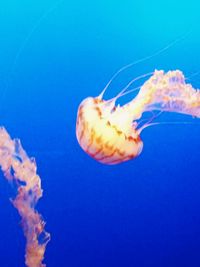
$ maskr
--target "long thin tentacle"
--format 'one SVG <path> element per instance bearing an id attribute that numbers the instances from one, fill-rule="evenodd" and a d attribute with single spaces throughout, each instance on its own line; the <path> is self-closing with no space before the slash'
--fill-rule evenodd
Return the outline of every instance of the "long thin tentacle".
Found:
<path id="1" fill-rule="evenodd" d="M 27 35 L 21 44 L 16 54 L 13 62 L 10 68 L 9 75 L 9 79 L 10 80 L 6 81 L 4 88 L 2 90 L 0 98 L 1 107 L 0 108 L 2 108 L 2 103 L 3 103 L 6 96 L 7 91 L 10 86 L 12 79 L 13 74 L 16 68 L 18 62 L 21 55 L 28 43 L 34 33 L 38 28 L 44 20 L 52 11 L 56 9 L 58 5 L 64 1 L 65 0 L 59 0 L 55 3 L 44 12 L 35 23 L 28 33 Z"/>
<path id="2" fill-rule="evenodd" d="M 12 65 L 11 68 L 11 73 L 13 73 L 16 67 L 16 65 L 18 61 L 21 54 L 25 48 L 30 39 L 34 33 L 38 28 L 40 26 L 44 19 L 46 19 L 49 14 L 56 9 L 58 5 L 64 1 L 65 0 L 59 0 L 55 3 L 45 11 L 35 23 L 29 32 L 19 48 Z"/>
<path id="3" fill-rule="evenodd" d="M 129 93 L 125 91 L 129 88 L 130 85 L 134 83 L 134 82 L 139 80 L 145 77 L 149 76 L 153 74 L 153 72 L 145 74 L 144 74 L 137 77 L 130 81 L 127 86 L 123 88 L 119 94 L 118 94 L 113 98 L 108 101 L 111 102 L 115 103 L 117 99 L 118 99 L 126 94 L 127 94 Z M 138 87 L 133 89 L 136 90 L 134 89 L 139 89 L 141 86 Z M 129 94 L 131 91 L 130 89 Z"/>
<path id="4" fill-rule="evenodd" d="M 121 94 L 125 93 L 128 88 L 135 82 L 139 80 L 149 76 L 152 75 L 153 75 L 154 72 L 151 72 L 144 74 L 137 77 L 131 80 L 121 91 L 118 95 L 120 96 Z"/>
<path id="5" fill-rule="evenodd" d="M 196 123 L 192 122 L 155 122 L 147 124 L 146 124 L 141 127 L 141 128 L 137 130 L 139 135 L 140 133 L 141 135 L 141 133 L 145 128 L 157 125 L 196 125 Z"/>
<path id="6" fill-rule="evenodd" d="M 187 33 L 186 33 L 182 36 L 176 39 L 161 49 L 160 49 L 154 53 L 150 55 L 137 60 L 131 63 L 126 65 L 121 68 L 116 72 L 114 74 L 108 82 L 98 97 L 100 99 L 102 99 L 106 91 L 109 86 L 118 75 L 125 70 L 137 64 L 141 63 L 154 57 L 159 55 L 167 50 L 171 47 L 172 47 L 177 43 L 186 38 L 190 32 L 189 30 Z"/>
<path id="7" fill-rule="evenodd" d="M 147 122 L 137 129 L 138 133 L 140 134 L 142 130 L 146 128 L 147 127 L 149 126 L 147 125 L 151 125 L 153 120 L 159 117 L 163 112 L 164 111 L 161 111 L 157 114 L 152 116 Z M 138 123 L 137 128 L 139 125 Z"/>

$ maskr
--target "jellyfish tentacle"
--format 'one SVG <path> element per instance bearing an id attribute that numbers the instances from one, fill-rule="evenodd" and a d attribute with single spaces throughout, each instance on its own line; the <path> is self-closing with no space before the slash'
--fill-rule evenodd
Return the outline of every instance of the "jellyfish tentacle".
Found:
<path id="1" fill-rule="evenodd" d="M 34 24 L 33 26 L 28 33 L 26 37 L 23 41 L 21 45 L 18 50 L 13 63 L 11 67 L 11 75 L 14 72 L 18 61 L 20 57 L 20 56 L 27 45 L 29 41 L 35 32 L 41 24 L 49 15 L 50 14 L 56 9 L 58 5 L 62 3 L 65 0 L 58 0 L 45 11 L 44 12 Z"/>
<path id="2" fill-rule="evenodd" d="M 5 82 L 5 85 L 2 90 L 0 98 L 0 102 L 1 106 L 5 99 L 8 91 L 8 88 L 11 86 L 13 75 L 15 71 L 20 58 L 28 43 L 35 32 L 41 24 L 48 16 L 51 12 L 55 10 L 59 4 L 60 4 L 65 0 L 59 0 L 56 2 L 47 9 L 36 21 L 33 25 L 32 27 L 19 47 L 16 54 L 15 55 L 9 71 L 9 77 L 8 81 Z"/>
<path id="3" fill-rule="evenodd" d="M 136 64 L 138 63 L 134 62 L 129 64 L 128 64 L 119 69 L 118 71 L 114 73 L 114 74 L 108 82 L 98 97 L 100 99 L 102 99 L 106 91 L 115 78 L 122 72 L 130 67 L 131 67 Z"/>
<path id="4" fill-rule="evenodd" d="M 133 79 L 124 87 L 120 93 L 121 95 L 121 93 L 125 93 L 128 88 L 135 82 L 142 79 L 147 77 L 153 74 L 153 72 L 148 72 L 150 73 L 143 74 Z"/>
<path id="5" fill-rule="evenodd" d="M 139 59 L 133 62 L 122 67 L 118 70 L 115 72 L 106 85 L 98 97 L 100 99 L 102 99 L 106 91 L 115 78 L 122 72 L 127 69 L 132 67 L 138 64 L 146 61 L 157 56 L 166 51 L 170 48 L 172 47 L 177 43 L 183 40 L 189 35 L 190 31 L 187 32 L 178 38 L 174 40 L 162 48 L 158 50 L 154 53 L 145 57 Z"/>
<path id="6" fill-rule="evenodd" d="M 135 82 L 149 76 L 153 74 L 153 72 L 148 72 L 150 73 L 143 74 L 133 79 L 121 90 L 119 94 L 116 95 L 116 97 L 112 98 L 116 100 L 125 94 L 130 86 Z"/>
<path id="7" fill-rule="evenodd" d="M 138 133 L 141 134 L 142 131 L 147 128 L 152 126 L 161 125 L 196 125 L 196 123 L 192 122 L 184 122 L 186 121 L 180 122 L 173 122 L 169 121 L 171 122 L 154 122 L 147 124 L 143 125 L 142 127 L 138 129 Z"/>
<path id="8" fill-rule="evenodd" d="M 108 101 L 108 102 L 113 104 L 114 106 L 115 104 L 115 102 L 120 98 L 123 96 L 124 96 L 130 93 L 135 91 L 141 87 L 141 86 L 134 88 L 131 90 L 127 91 L 127 90 L 134 82 L 146 77 L 153 74 L 153 72 L 149 73 L 147 73 L 139 76 L 131 80 L 116 96 L 106 101 Z M 97 97 L 100 99 L 102 98 Z"/>
<path id="9" fill-rule="evenodd" d="M 195 71 L 197 72 L 194 72 L 188 76 L 185 77 L 185 80 L 192 80 L 190 79 L 200 74 L 200 71 Z"/>
<path id="10" fill-rule="evenodd" d="M 159 111 L 159 113 L 157 114 L 153 114 L 153 116 L 147 121 L 142 125 L 140 127 L 140 125 L 142 121 L 140 120 L 138 124 L 137 125 L 137 132 L 140 134 L 142 131 L 144 129 L 153 124 L 154 124 L 153 121 L 160 116 L 163 112 L 164 111 Z"/>
<path id="11" fill-rule="evenodd" d="M 127 95 L 137 91 L 142 87 L 140 86 L 133 88 L 121 94 L 120 93 L 120 97 L 119 94 L 116 100 L 116 97 L 114 97 L 107 101 L 115 101 L 120 98 Z"/>

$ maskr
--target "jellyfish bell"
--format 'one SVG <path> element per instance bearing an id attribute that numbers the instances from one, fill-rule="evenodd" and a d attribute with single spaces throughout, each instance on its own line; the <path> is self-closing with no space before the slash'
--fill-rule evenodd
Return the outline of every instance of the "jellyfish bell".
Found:
<path id="1" fill-rule="evenodd" d="M 115 164 L 129 160 L 138 156 L 141 152 L 143 147 L 143 143 L 136 128 L 137 122 L 133 123 L 128 113 L 128 108 L 124 106 L 115 106 L 113 101 L 106 101 L 98 97 L 94 98 L 90 97 L 84 100 L 80 105 L 78 111 L 76 133 L 78 142 L 84 151 L 96 160 L 105 164 Z"/>
<path id="2" fill-rule="evenodd" d="M 117 99 L 127 93 L 128 85 L 116 97 L 109 100 L 103 100 L 105 89 L 99 96 L 95 98 L 90 97 L 85 99 L 79 106 L 78 111 L 76 129 L 77 140 L 84 151 L 97 161 L 106 164 L 117 164 L 137 157 L 141 153 L 143 146 L 140 136 L 140 132 L 151 124 L 147 123 L 141 126 L 140 124 L 143 113 L 156 110 L 162 112 L 164 111 L 181 113 L 200 118 L 200 90 L 193 89 L 192 85 L 185 82 L 185 78 L 182 72 L 178 70 L 165 72 L 156 70 L 153 74 L 141 87 L 137 95 L 129 102 L 122 106 L 116 104 Z M 131 85 L 137 78 L 128 83 Z M 142 75 L 139 77 L 144 77 L 147 75 Z"/>

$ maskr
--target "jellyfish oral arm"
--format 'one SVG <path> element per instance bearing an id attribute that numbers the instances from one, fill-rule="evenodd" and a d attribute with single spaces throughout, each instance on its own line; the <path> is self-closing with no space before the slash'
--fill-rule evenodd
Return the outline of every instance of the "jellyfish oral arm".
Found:
<path id="1" fill-rule="evenodd" d="M 41 215 L 35 210 L 35 206 L 37 202 L 42 196 L 41 181 L 39 177 L 36 172 L 36 164 L 34 159 L 28 157 L 26 153 L 23 149 L 19 140 L 20 139 L 11 139 L 9 135 L 5 129 L 1 127 L 0 130 L 0 165 L 3 172 L 6 178 L 17 186 L 17 196 L 12 202 L 15 207 L 20 215 L 22 219 L 22 226 L 26 240 L 26 254 L 25 256 L 26 266 L 31 267 L 45 267 L 46 265 L 42 263 L 47 243 L 50 239 L 50 234 L 44 230 L 45 223 L 43 220 Z"/>
<path id="2" fill-rule="evenodd" d="M 139 106 L 140 116 L 142 115 L 142 112 L 156 110 L 172 112 L 180 113 L 190 115 L 196 117 L 200 117 L 200 90 L 193 89 L 192 85 L 185 82 L 185 78 L 182 72 L 177 70 L 178 71 L 170 71 L 166 73 L 162 71 L 155 71 L 153 76 L 145 82 L 136 98 L 131 101 L 128 105 L 131 106 L 133 117 L 136 110 L 135 106 Z"/>

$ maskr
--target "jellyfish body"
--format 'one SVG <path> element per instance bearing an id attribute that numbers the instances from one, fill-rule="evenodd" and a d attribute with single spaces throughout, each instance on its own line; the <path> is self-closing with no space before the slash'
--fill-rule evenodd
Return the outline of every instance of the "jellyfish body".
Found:
<path id="1" fill-rule="evenodd" d="M 123 117 L 127 110 L 123 110 L 123 107 L 118 110 L 112 110 L 112 106 L 105 101 L 97 98 L 87 98 L 80 106 L 78 111 L 77 126 L 76 130 L 77 136 L 79 143 L 85 152 L 97 160 L 102 163 L 109 164 L 114 164 L 131 159 L 135 157 L 141 152 L 143 145 L 139 135 L 133 126 L 130 124 L 124 125 L 126 124 L 124 120 L 129 117 Z"/>
<path id="2" fill-rule="evenodd" d="M 141 152 L 143 147 L 143 143 L 140 137 L 141 131 L 149 125 L 145 125 L 139 127 L 142 114 L 147 111 L 151 111 L 155 110 L 182 113 L 196 117 L 200 117 L 200 90 L 196 90 L 189 84 L 185 83 L 185 78 L 180 70 L 164 73 L 164 71 L 155 71 L 151 77 L 142 85 L 139 92 L 133 100 L 122 106 L 118 105 L 117 107 L 115 104 L 117 99 L 121 96 L 120 94 L 111 100 L 103 100 L 103 92 L 99 96 L 95 98 L 90 97 L 85 99 L 80 105 L 78 110 L 76 130 L 77 140 L 84 151 L 96 160 L 105 164 L 117 164 L 129 160 L 138 156 Z"/>

